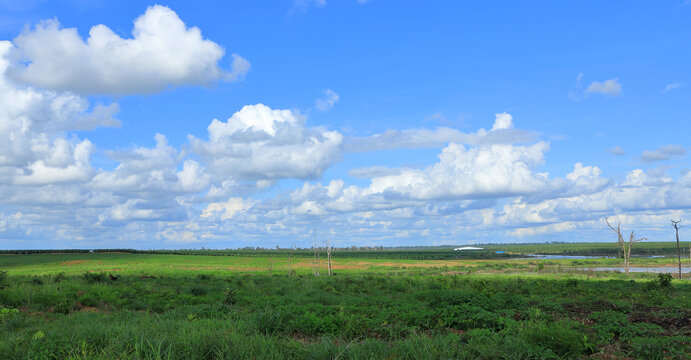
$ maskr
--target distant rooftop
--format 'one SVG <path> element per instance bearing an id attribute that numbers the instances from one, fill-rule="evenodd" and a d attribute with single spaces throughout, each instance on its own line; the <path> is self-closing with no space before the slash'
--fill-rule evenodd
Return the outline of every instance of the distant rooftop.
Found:
<path id="1" fill-rule="evenodd" d="M 470 246 L 466 246 L 464 247 L 454 248 L 454 251 L 473 250 L 484 250 L 483 248 Z"/>

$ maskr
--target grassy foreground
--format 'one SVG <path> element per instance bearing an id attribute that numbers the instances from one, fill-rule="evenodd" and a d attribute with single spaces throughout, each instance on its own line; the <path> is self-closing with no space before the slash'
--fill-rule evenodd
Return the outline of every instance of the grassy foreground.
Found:
<path id="1" fill-rule="evenodd" d="M 336 259 L 335 276 L 313 277 L 310 259 L 292 259 L 290 267 L 296 274 L 289 276 L 285 258 L 120 254 L 0 255 L 0 269 L 8 273 L 0 282 L 0 359 L 401 359 L 462 359 L 639 358 L 643 359 L 688 358 L 691 341 L 691 285 L 688 280 L 672 280 L 652 274 L 621 275 L 566 271 L 572 267 L 618 265 L 618 259 L 558 260 L 554 261 L 500 260 L 419 261 L 392 259 Z M 641 264 L 656 265 L 672 263 L 669 259 L 639 259 Z"/>

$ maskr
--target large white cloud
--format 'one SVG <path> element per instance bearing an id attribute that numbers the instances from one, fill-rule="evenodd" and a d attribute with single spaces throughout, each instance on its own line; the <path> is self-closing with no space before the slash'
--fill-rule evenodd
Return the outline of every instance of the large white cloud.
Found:
<path id="1" fill-rule="evenodd" d="M 74 28 L 61 28 L 57 20 L 45 21 L 18 36 L 14 41 L 15 47 L 12 52 L 13 64 L 10 72 L 13 79 L 39 87 L 59 91 L 68 91 L 84 94 L 113 94 L 117 95 L 158 92 L 169 86 L 192 85 L 203 85 L 219 79 L 236 80 L 249 70 L 249 62 L 234 54 L 230 73 L 224 70 L 217 64 L 224 55 L 224 49 L 219 45 L 202 37 L 200 29 L 193 27 L 188 28 L 172 9 L 156 5 L 148 8 L 144 14 L 135 20 L 131 39 L 123 39 L 105 25 L 98 25 L 91 28 L 85 42 Z"/>
<path id="2" fill-rule="evenodd" d="M 305 126 L 304 119 L 300 114 L 290 110 L 274 110 L 262 104 L 245 106 L 225 122 L 215 120 L 208 126 L 209 140 L 205 141 L 189 136 L 192 151 L 200 156 L 208 165 L 209 170 L 219 179 L 234 178 L 245 180 L 266 180 L 288 178 L 306 179 L 319 177 L 325 169 L 340 157 L 342 137 L 340 133 L 319 128 L 309 128 Z"/>
<path id="3" fill-rule="evenodd" d="M 93 174 L 89 158 L 94 147 L 89 140 L 81 140 L 73 136 L 67 137 L 66 131 L 89 129 L 100 126 L 116 126 L 120 123 L 112 117 L 118 110 L 117 103 L 106 106 L 97 106 L 90 110 L 90 103 L 83 98 L 69 93 L 58 93 L 17 84 L 7 79 L 6 74 L 9 64 L 8 53 L 12 45 L 6 41 L 0 41 L 0 183 L 24 185 L 42 185 L 54 183 L 77 182 L 87 182 Z"/>
<path id="4" fill-rule="evenodd" d="M 427 169 L 407 169 L 398 174 L 373 178 L 370 186 L 365 190 L 366 194 L 391 192 L 401 194 L 416 199 L 439 199 L 495 197 L 530 194 L 538 190 L 546 184 L 546 176 L 532 171 L 535 167 L 543 162 L 543 156 L 548 147 L 547 143 L 539 142 L 531 146 L 496 145 L 467 148 L 459 144 L 451 144 L 444 148 L 439 156 L 440 161 Z"/>
<path id="5" fill-rule="evenodd" d="M 155 148 L 138 147 L 128 151 L 110 153 L 111 157 L 119 161 L 119 165 L 112 171 L 103 171 L 95 176 L 89 186 L 93 189 L 127 195 L 137 194 L 139 197 L 146 193 L 155 198 L 166 197 L 187 193 L 194 193 L 207 190 L 210 184 L 210 180 L 202 165 L 193 160 L 183 160 L 182 154 L 168 143 L 165 136 L 158 133 L 155 137 L 156 143 Z M 182 169 L 178 171 L 178 167 L 182 162 Z"/>

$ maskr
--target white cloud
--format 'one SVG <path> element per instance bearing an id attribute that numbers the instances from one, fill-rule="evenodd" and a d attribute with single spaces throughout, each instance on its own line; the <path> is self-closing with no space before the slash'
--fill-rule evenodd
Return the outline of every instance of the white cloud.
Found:
<path id="1" fill-rule="evenodd" d="M 316 109 L 320 111 L 327 111 L 334 107 L 334 106 L 339 100 L 339 95 L 330 89 L 324 91 L 323 96 L 316 100 L 315 105 Z"/>
<path id="2" fill-rule="evenodd" d="M 210 171 L 220 179 L 231 177 L 244 180 L 267 180 L 287 178 L 309 179 L 319 177 L 327 167 L 340 158 L 341 151 L 342 135 L 335 131 L 328 131 L 322 128 L 309 128 L 304 126 L 304 119 L 300 114 L 290 110 L 274 110 L 262 104 L 245 106 L 225 122 L 214 119 L 208 128 L 209 141 L 204 141 L 191 136 L 189 138 L 192 150 L 206 162 Z"/>
<path id="3" fill-rule="evenodd" d="M 603 82 L 595 81 L 592 82 L 585 91 L 585 93 L 599 93 L 607 95 L 616 96 L 620 95 L 622 91 L 622 87 L 617 78 L 613 78 L 615 79 L 610 79 Z"/>
<path id="4" fill-rule="evenodd" d="M 57 139 L 47 158 L 35 161 L 28 165 L 24 173 L 18 174 L 14 179 L 14 184 L 21 185 L 40 185 L 70 182 L 81 182 L 88 181 L 93 175 L 90 163 L 90 156 L 92 149 L 92 145 L 90 141 L 84 140 L 75 145 L 72 144 L 63 139 Z"/>
<path id="5" fill-rule="evenodd" d="M 307 11 L 310 7 L 322 8 L 327 5 L 327 0 L 294 0 L 291 8 L 289 13 L 299 12 L 303 13 Z"/>
<path id="6" fill-rule="evenodd" d="M 113 94 L 118 95 L 159 92 L 169 86 L 202 85 L 221 79 L 230 81 L 240 79 L 249 68 L 249 62 L 234 54 L 231 73 L 225 71 L 217 64 L 224 54 L 223 48 L 214 42 L 203 38 L 199 29 L 195 27 L 188 28 L 173 10 L 163 6 L 155 5 L 147 9 L 145 13 L 134 21 L 133 38 L 123 39 L 105 25 L 97 25 L 91 28 L 85 42 L 74 28 L 62 29 L 56 20 L 47 20 L 24 32 L 15 39 L 12 54 L 14 60 L 10 73 L 13 79 L 43 88 L 59 91 L 69 91 L 82 94 Z"/>
<path id="7" fill-rule="evenodd" d="M 113 192 L 118 194 L 143 196 L 148 193 L 152 198 L 169 199 L 173 196 L 188 193 L 195 193 L 207 190 L 210 185 L 210 175 L 206 174 L 204 167 L 194 160 L 188 160 L 182 161 L 182 154 L 169 144 L 165 136 L 158 133 L 155 137 L 156 143 L 155 148 L 138 147 L 128 151 L 114 152 L 108 152 L 112 158 L 119 161 L 119 165 L 112 171 L 102 171 L 96 175 L 88 186 L 92 189 Z M 181 171 L 176 171 L 181 161 L 182 165 Z"/>
<path id="8" fill-rule="evenodd" d="M 461 144 L 451 144 L 444 148 L 439 156 L 440 161 L 428 168 L 419 170 L 410 169 L 404 170 L 399 174 L 373 178 L 370 186 L 365 190 L 366 194 L 390 192 L 402 194 L 416 199 L 473 198 L 488 196 L 507 196 L 533 193 L 545 185 L 545 177 L 535 173 L 531 170 L 542 163 L 544 153 L 548 148 L 547 143 L 540 142 L 529 146 L 499 145 L 483 146 L 467 149 Z"/>
<path id="9" fill-rule="evenodd" d="M 614 155 L 621 156 L 621 155 L 625 155 L 625 152 L 621 146 L 616 146 L 612 148 L 607 150 L 609 152 Z"/>
<path id="10" fill-rule="evenodd" d="M 576 227 L 574 223 L 568 222 L 564 222 L 562 223 L 557 223 L 541 226 L 529 227 L 523 228 L 519 228 L 512 230 L 508 232 L 509 235 L 519 237 L 534 236 L 538 234 L 548 234 L 558 232 L 563 232 L 572 230 Z"/>
<path id="11" fill-rule="evenodd" d="M 509 129 L 513 127 L 513 117 L 509 114 L 505 112 L 503 113 L 499 113 L 495 114 L 495 121 L 491 130 L 498 130 Z"/>
<path id="12" fill-rule="evenodd" d="M 110 214 L 110 218 L 117 221 L 136 220 L 148 220 L 156 218 L 157 214 L 151 209 L 141 209 L 136 206 L 144 201 L 140 199 L 128 199 L 125 203 L 116 205 L 111 209 Z"/>
<path id="13" fill-rule="evenodd" d="M 532 142 L 536 141 L 537 135 L 533 132 L 523 130 L 513 129 L 513 117 L 507 113 L 495 113 L 495 120 L 491 131 L 480 129 L 474 133 L 465 133 L 453 128 L 445 127 L 439 127 L 435 129 L 419 129 L 389 130 L 383 133 L 362 137 L 350 137 L 345 139 L 344 152 L 363 152 L 404 148 L 412 149 L 442 147 L 452 143 L 460 143 L 470 145 L 508 144 Z"/>
<path id="14" fill-rule="evenodd" d="M 9 65 L 7 56 L 12 44 L 6 41 L 0 41 L 0 183 L 10 183 L 24 185 L 43 185 L 53 183 L 84 182 L 89 180 L 93 174 L 89 160 L 93 146 L 89 140 L 81 140 L 75 137 L 65 138 L 65 132 L 69 130 L 83 130 L 101 126 L 116 126 L 120 123 L 112 117 L 118 110 L 118 104 L 98 105 L 89 111 L 90 105 L 84 98 L 68 93 L 58 93 L 16 84 L 6 78 L 6 71 Z"/>
<path id="15" fill-rule="evenodd" d="M 682 87 L 686 85 L 685 83 L 681 83 L 675 82 L 677 83 L 672 83 L 665 86 L 665 88 L 660 92 L 665 93 L 671 90 Z"/>
<path id="16" fill-rule="evenodd" d="M 640 158 L 644 162 L 652 162 L 668 160 L 676 157 L 680 157 L 686 154 L 686 149 L 681 145 L 666 145 L 658 148 L 658 149 L 650 151 L 644 151 Z"/>
<path id="17" fill-rule="evenodd" d="M 233 217 L 238 213 L 248 210 L 252 205 L 250 202 L 245 201 L 241 198 L 231 198 L 224 202 L 209 203 L 200 216 L 203 218 L 207 218 L 212 217 L 220 213 L 220 220 L 227 220 Z"/>

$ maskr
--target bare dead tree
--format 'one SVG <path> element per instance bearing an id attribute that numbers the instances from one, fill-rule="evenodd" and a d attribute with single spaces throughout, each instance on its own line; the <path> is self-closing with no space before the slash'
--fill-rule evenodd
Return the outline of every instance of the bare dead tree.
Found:
<path id="1" fill-rule="evenodd" d="M 618 236 L 618 244 L 621 248 L 623 254 L 624 260 L 623 265 L 626 275 L 629 275 L 630 263 L 630 259 L 631 251 L 633 244 L 642 241 L 647 240 L 647 238 L 635 238 L 634 231 L 631 231 L 629 238 L 628 245 L 626 242 L 621 231 L 621 222 L 618 220 L 616 229 L 609 221 L 606 217 L 606 222 L 609 228 L 616 232 Z"/>
<path id="2" fill-rule="evenodd" d="M 313 245 L 314 255 L 312 263 L 312 267 L 313 273 L 314 276 L 318 276 L 317 269 L 317 252 L 316 233 L 316 229 L 312 232 L 314 232 L 314 236 Z"/>
<path id="3" fill-rule="evenodd" d="M 676 242 L 678 257 L 678 267 L 679 271 L 678 273 L 679 279 L 682 279 L 681 258 L 680 244 L 679 237 L 679 229 L 683 227 L 678 225 L 681 221 L 681 219 L 677 221 L 671 220 L 672 226 L 674 227 L 676 235 Z"/>
<path id="4" fill-rule="evenodd" d="M 290 277 L 293 273 L 291 265 L 292 255 L 296 248 L 294 244 L 291 244 L 291 245 L 288 257 L 288 274 Z"/>
<path id="5" fill-rule="evenodd" d="M 313 275 L 316 276 L 320 276 L 320 248 L 318 247 L 316 229 L 314 231 L 314 237 L 313 246 L 315 253 L 314 251 L 313 270 Z"/>
<path id="6" fill-rule="evenodd" d="M 327 239 L 326 248 L 327 246 L 327 251 L 328 271 L 328 276 L 330 276 L 332 275 L 332 271 L 331 252 L 332 251 L 331 240 L 329 239 Z"/>

